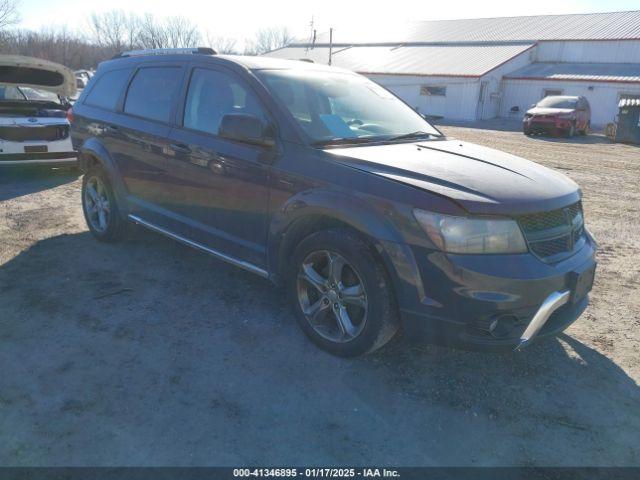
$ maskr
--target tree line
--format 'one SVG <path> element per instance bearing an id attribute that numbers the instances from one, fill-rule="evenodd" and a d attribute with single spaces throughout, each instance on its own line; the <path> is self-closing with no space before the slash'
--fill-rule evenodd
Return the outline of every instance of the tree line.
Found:
<path id="1" fill-rule="evenodd" d="M 67 27 L 47 28 L 37 31 L 14 28 L 19 20 L 16 0 L 0 0 L 0 54 L 9 54 L 31 56 L 57 62 L 76 70 L 94 68 L 101 62 L 125 50 L 156 48 L 175 48 L 199 46 L 211 47 L 219 53 L 257 55 L 284 46 L 293 41 L 293 36 L 286 27 L 274 27 L 262 29 L 256 32 L 253 37 L 246 40 L 242 49 L 238 48 L 237 41 L 232 38 L 220 36 L 209 30 L 203 30 L 187 18 L 179 16 L 159 18 L 151 14 L 139 15 L 118 10 L 91 14 L 85 31 L 71 31 Z"/>

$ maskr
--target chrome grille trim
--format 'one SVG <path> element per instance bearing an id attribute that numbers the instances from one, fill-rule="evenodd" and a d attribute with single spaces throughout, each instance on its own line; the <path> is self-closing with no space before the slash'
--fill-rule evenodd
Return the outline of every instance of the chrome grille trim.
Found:
<path id="1" fill-rule="evenodd" d="M 531 214 L 521 215 L 516 218 L 531 251 L 542 260 L 549 261 L 556 261 L 569 256 L 574 252 L 581 248 L 585 238 L 583 213 L 580 201 L 566 207 L 550 211 Z"/>

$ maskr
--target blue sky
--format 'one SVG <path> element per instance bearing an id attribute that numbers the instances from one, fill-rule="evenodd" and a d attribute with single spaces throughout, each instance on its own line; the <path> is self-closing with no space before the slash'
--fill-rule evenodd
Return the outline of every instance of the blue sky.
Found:
<path id="1" fill-rule="evenodd" d="M 431 3 L 427 0 L 398 0 L 391 2 L 324 0 L 313 2 L 302 0 L 237 0 L 232 2 L 207 0 L 20 0 L 21 27 L 40 29 L 44 27 L 65 25 L 73 30 L 85 30 L 88 16 L 93 12 L 117 9 L 139 13 L 151 12 L 159 17 L 177 15 L 185 16 L 213 34 L 236 38 L 241 42 L 259 28 L 282 25 L 289 27 L 296 36 L 308 36 L 309 22 L 313 16 L 317 31 L 324 31 L 333 26 L 337 33 L 344 28 L 377 28 L 385 22 L 398 22 L 406 20 L 415 20 L 576 13 L 618 11 L 640 9 L 639 0 L 536 0 L 532 2 L 510 1 L 463 1 L 449 0 Z M 437 7 L 430 8 L 430 3 Z"/>

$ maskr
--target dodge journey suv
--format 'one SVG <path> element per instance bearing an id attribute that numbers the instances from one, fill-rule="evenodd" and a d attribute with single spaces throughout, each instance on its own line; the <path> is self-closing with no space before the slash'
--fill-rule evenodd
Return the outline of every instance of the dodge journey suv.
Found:
<path id="1" fill-rule="evenodd" d="M 515 350 L 540 337 L 557 334 L 578 318 L 586 307 L 595 272 L 595 242 L 584 225 L 580 189 L 564 175 L 515 156 L 446 137 L 419 114 L 381 86 L 352 72 L 316 64 L 259 57 L 224 56 L 207 49 L 126 52 L 102 64 L 70 112 L 73 141 L 84 173 L 82 203 L 88 227 L 98 240 L 112 242 L 124 237 L 129 222 L 140 225 L 285 286 L 300 326 L 316 345 L 338 356 L 362 355 L 382 346 L 401 328 L 407 338 L 470 349 Z"/>

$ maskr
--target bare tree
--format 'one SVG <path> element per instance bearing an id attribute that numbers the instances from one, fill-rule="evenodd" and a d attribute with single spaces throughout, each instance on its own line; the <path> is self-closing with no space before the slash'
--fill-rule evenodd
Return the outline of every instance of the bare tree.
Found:
<path id="1" fill-rule="evenodd" d="M 98 45 L 107 48 L 114 54 L 124 50 L 135 48 L 138 46 L 141 27 L 139 18 L 132 14 L 128 14 L 121 10 L 113 10 L 98 14 L 95 13 L 90 16 L 89 26 L 90 36 L 93 42 Z"/>
<path id="2" fill-rule="evenodd" d="M 195 47 L 204 42 L 220 53 L 238 53 L 237 44 L 235 39 L 212 34 L 210 31 L 204 31 L 204 36 L 194 23 L 183 17 L 156 18 L 152 14 L 138 15 L 116 10 L 93 14 L 89 17 L 85 33 L 68 29 L 67 27 L 43 28 L 36 32 L 22 29 L 2 29 L 12 18 L 16 18 L 16 0 L 0 0 L 0 53 L 30 56 L 49 60 L 66 65 L 74 69 L 94 68 L 101 62 L 124 50 L 147 48 Z M 294 39 L 285 27 L 275 27 L 258 31 L 252 39 L 246 42 L 245 53 L 257 55 L 288 44 Z"/>
<path id="3" fill-rule="evenodd" d="M 12 25 L 17 24 L 20 20 L 18 9 L 19 4 L 17 0 L 0 0 L 0 30 Z"/>
<path id="4" fill-rule="evenodd" d="M 73 69 L 92 68 L 102 61 L 113 55 L 111 50 L 87 41 L 87 39 L 62 27 L 54 29 L 46 29 L 36 32 L 25 30 L 11 30 L 2 32 L 0 42 L 0 53 L 7 54 L 22 55 L 46 59 L 66 65 Z"/>
<path id="5" fill-rule="evenodd" d="M 176 16 L 167 18 L 164 22 L 162 26 L 166 33 L 166 43 L 168 48 L 182 48 L 199 46 L 198 45 L 201 41 L 201 35 L 196 24 L 183 17 Z"/>
<path id="6" fill-rule="evenodd" d="M 165 31 L 152 14 L 146 13 L 140 20 L 140 29 L 139 38 L 140 47 L 149 49 L 160 48 L 166 48 L 167 42 L 167 35 Z"/>
<path id="7" fill-rule="evenodd" d="M 245 54 L 250 55 L 259 55 L 285 46 L 292 42 L 295 38 L 287 27 L 271 27 L 273 28 L 260 29 L 255 35 L 253 39 L 247 40 L 245 47 Z"/>
<path id="8" fill-rule="evenodd" d="M 218 36 L 207 30 L 205 35 L 205 39 L 206 45 L 214 49 L 217 53 L 224 54 L 237 54 L 238 52 L 236 47 L 237 43 L 236 39 L 231 38 L 222 36 Z"/>

